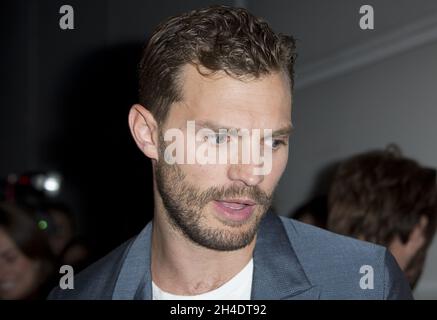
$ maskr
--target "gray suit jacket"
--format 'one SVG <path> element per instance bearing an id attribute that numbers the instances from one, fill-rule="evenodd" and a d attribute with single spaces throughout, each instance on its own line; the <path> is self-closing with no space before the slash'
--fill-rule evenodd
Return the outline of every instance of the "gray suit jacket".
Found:
<path id="1" fill-rule="evenodd" d="M 254 252 L 254 267 L 252 289 L 252 299 L 412 299 L 408 283 L 392 256 L 384 247 L 338 235 L 315 227 L 269 213 L 261 223 Z M 139 235 L 123 244 L 76 276 L 74 280 L 74 289 L 63 290 L 58 287 L 51 292 L 48 299 L 152 299 L 150 262 L 152 221 L 150 222 Z M 365 270 L 361 270 L 361 266 L 371 266 Z M 363 282 L 368 285 L 363 287 Z"/>

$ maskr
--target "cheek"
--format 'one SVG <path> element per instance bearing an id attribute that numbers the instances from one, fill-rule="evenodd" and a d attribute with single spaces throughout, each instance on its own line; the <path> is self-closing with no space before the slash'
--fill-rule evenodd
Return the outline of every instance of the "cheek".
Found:
<path id="1" fill-rule="evenodd" d="M 288 146 L 277 152 L 273 157 L 273 168 L 272 172 L 274 171 L 276 175 L 282 175 L 283 171 L 284 171 L 288 161 L 289 150 Z"/>
<path id="2" fill-rule="evenodd" d="M 32 269 L 33 264 L 31 260 L 28 258 L 24 256 L 22 256 L 18 258 L 14 264 L 14 271 L 19 274 L 24 275 L 30 273 Z"/>
<path id="3" fill-rule="evenodd" d="M 33 261 L 26 258 L 27 261 L 23 261 L 20 265 L 20 272 L 18 269 L 19 275 L 17 285 L 15 289 L 15 293 L 20 299 L 30 294 L 34 288 L 37 282 L 39 277 L 37 263 Z"/>
<path id="4" fill-rule="evenodd" d="M 287 165 L 288 157 L 288 150 L 284 152 L 280 151 L 273 155 L 272 160 L 272 169 L 269 174 L 265 175 L 262 183 L 262 187 L 265 191 L 272 192 L 274 191 Z"/>
<path id="5" fill-rule="evenodd" d="M 279 181 L 286 167 L 288 160 L 288 149 L 284 150 L 279 153 L 275 154 L 272 159 L 272 169 L 270 173 L 264 177 L 264 181 L 269 185 L 269 188 L 274 189 L 274 188 Z"/>
<path id="6" fill-rule="evenodd" d="M 186 176 L 186 180 L 191 184 L 198 188 L 204 189 L 213 186 L 220 186 L 226 183 L 227 171 L 227 165 L 206 165 L 188 164 L 181 166 L 182 171 Z"/>
<path id="7" fill-rule="evenodd" d="M 8 263 L 8 271 L 6 275 L 9 280 L 15 281 L 15 288 L 10 292 L 13 296 L 12 299 L 19 298 L 26 294 L 27 290 L 31 287 L 34 280 L 37 276 L 35 272 L 35 266 L 33 261 L 23 255 L 19 256 L 21 257 L 17 257 L 15 261 L 11 263 Z"/>

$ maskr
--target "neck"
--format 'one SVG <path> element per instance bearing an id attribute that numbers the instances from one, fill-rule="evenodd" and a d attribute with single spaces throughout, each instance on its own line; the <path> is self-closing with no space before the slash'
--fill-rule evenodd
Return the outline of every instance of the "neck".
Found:
<path id="1" fill-rule="evenodd" d="M 166 213 L 161 201 L 158 200 L 155 210 L 152 235 L 152 243 L 151 264 L 152 278 L 155 284 L 163 290 L 167 292 L 179 295 L 195 295 L 211 291 L 221 286 L 243 269 L 251 259 L 255 245 L 256 237 L 247 247 L 233 251 L 222 251 L 212 250 L 201 246 L 194 243 L 185 236 L 180 230 L 176 230 L 167 220 Z"/>

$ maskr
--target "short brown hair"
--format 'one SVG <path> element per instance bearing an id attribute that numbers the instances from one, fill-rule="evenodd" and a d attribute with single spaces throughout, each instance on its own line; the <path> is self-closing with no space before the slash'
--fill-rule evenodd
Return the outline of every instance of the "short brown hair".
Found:
<path id="1" fill-rule="evenodd" d="M 165 121 L 169 106 L 173 103 L 181 100 L 181 89 L 177 81 L 182 66 L 186 64 L 192 64 L 205 67 L 212 72 L 223 71 L 229 75 L 238 78 L 258 77 L 276 71 L 284 71 L 289 77 L 291 88 L 293 87 L 294 62 L 296 57 L 295 50 L 295 42 L 292 37 L 280 34 L 275 34 L 264 20 L 254 16 L 244 9 L 224 6 L 214 6 L 204 9 L 196 10 L 170 18 L 159 25 L 152 35 L 145 48 L 139 66 L 139 99 L 141 104 L 148 107 L 158 122 Z"/>
<path id="2" fill-rule="evenodd" d="M 347 160 L 339 166 L 330 190 L 328 202 L 329 209 L 328 222 L 328 229 L 337 233 L 356 237 L 386 246 L 398 235 L 403 244 L 407 242 L 412 230 L 419 222 L 421 216 L 426 216 L 428 220 L 426 235 L 427 243 L 431 241 L 436 226 L 437 204 L 436 170 L 420 166 L 416 161 L 401 156 L 399 149 L 391 148 L 384 151 L 372 151 L 355 156 Z"/>

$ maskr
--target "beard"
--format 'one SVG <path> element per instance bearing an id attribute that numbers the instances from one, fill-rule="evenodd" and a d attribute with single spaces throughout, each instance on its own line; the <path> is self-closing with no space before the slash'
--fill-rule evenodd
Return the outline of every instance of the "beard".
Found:
<path id="1" fill-rule="evenodd" d="M 263 191 L 257 186 L 248 186 L 238 187 L 234 185 L 228 188 L 215 186 L 202 190 L 187 181 L 186 176 L 182 171 L 178 164 L 168 165 L 164 159 L 165 143 L 160 133 L 159 150 L 160 156 L 156 166 L 156 181 L 158 190 L 162 199 L 167 220 L 174 229 L 196 244 L 209 249 L 221 251 L 231 251 L 243 248 L 250 244 L 254 239 L 261 221 L 271 204 L 272 196 Z M 256 203 L 253 214 L 247 221 L 241 222 L 219 220 L 224 227 L 213 227 L 208 225 L 206 207 L 212 200 L 244 197 L 250 199 Z"/>

